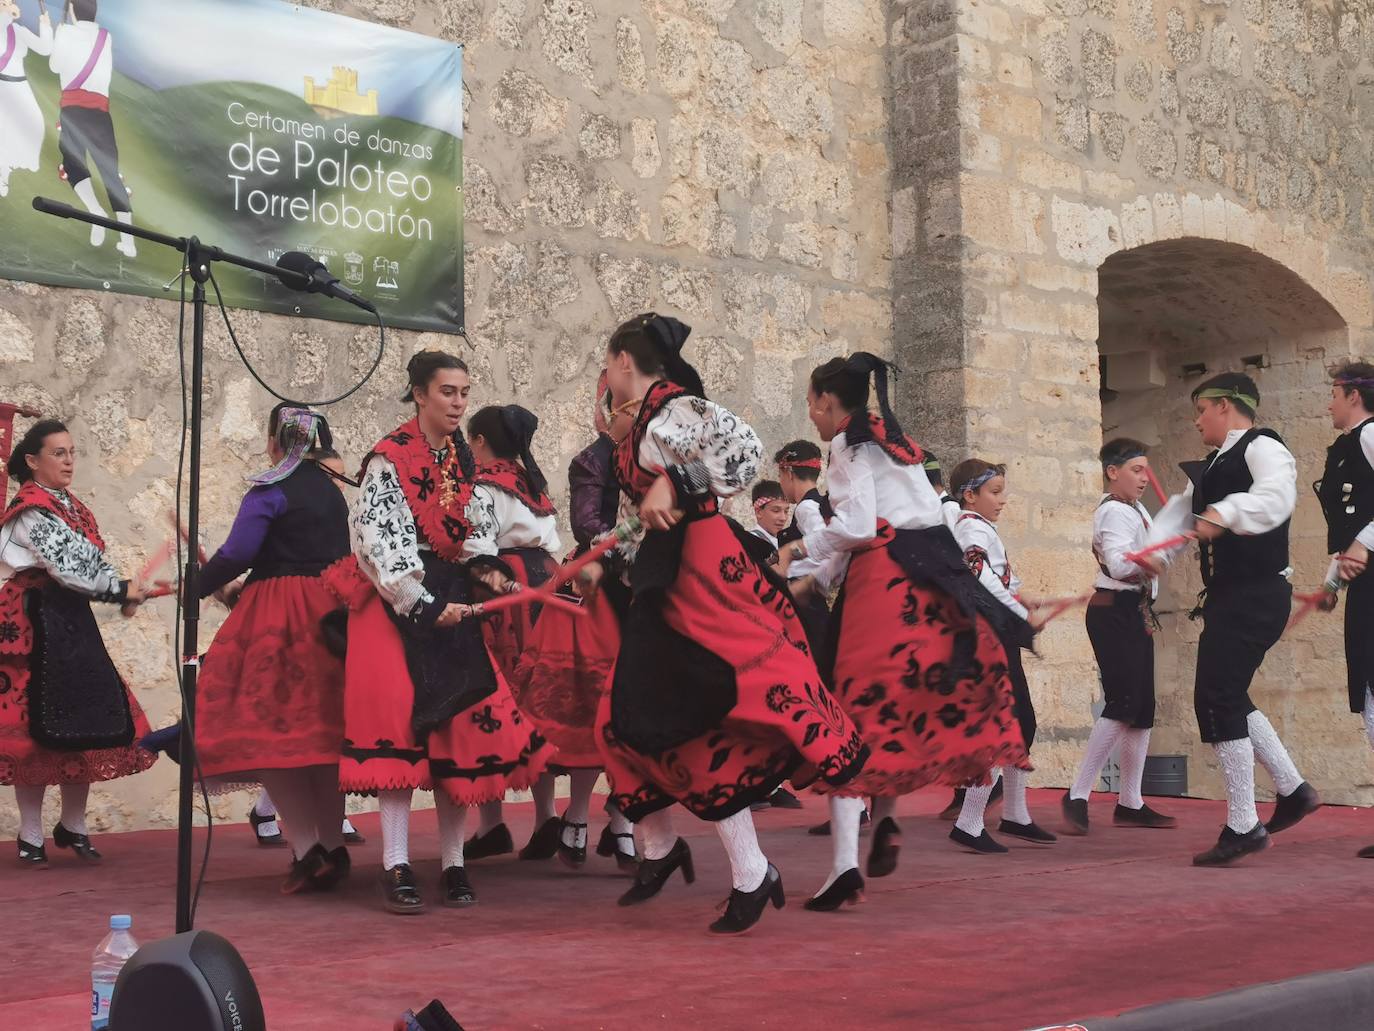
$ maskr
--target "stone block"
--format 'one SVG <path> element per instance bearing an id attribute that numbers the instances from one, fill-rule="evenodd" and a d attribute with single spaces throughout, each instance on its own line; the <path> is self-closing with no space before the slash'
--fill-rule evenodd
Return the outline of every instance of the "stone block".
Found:
<path id="1" fill-rule="evenodd" d="M 1098 290 L 1098 278 L 1096 270 L 1085 270 L 1053 261 L 1026 261 L 1024 268 L 1024 280 L 1027 286 L 1046 292 L 1057 292 L 1064 291 L 1096 297 Z"/>
<path id="2" fill-rule="evenodd" d="M 1148 197 L 1140 196 L 1122 206 L 1121 215 L 1122 241 L 1125 248 L 1133 248 L 1154 241 L 1154 230 L 1153 211 Z"/>
<path id="3" fill-rule="evenodd" d="M 1374 298 L 1371 294 L 1370 280 L 1367 274 L 1351 268 L 1332 268 L 1328 274 L 1325 296 L 1351 327 L 1367 327 L 1374 323 Z"/>
<path id="4" fill-rule="evenodd" d="M 533 210 L 537 219 L 545 225 L 571 227 L 580 226 L 586 223 L 586 214 L 583 205 L 583 182 L 578 168 L 565 158 L 551 156 L 537 158 L 530 163 L 526 176 L 528 189 L 526 205 Z"/>
<path id="5" fill-rule="evenodd" d="M 1021 368 L 1025 360 L 1026 346 L 1023 337 L 1014 333 L 990 331 L 980 331 L 970 334 L 967 358 L 968 366 L 976 369 L 1014 372 Z"/>
<path id="6" fill-rule="evenodd" d="M 1055 196 L 1052 202 L 1051 220 L 1059 255 L 1069 261 L 1096 266 L 1121 247 L 1121 229 L 1117 215 L 1108 208 L 1092 207 Z"/>
<path id="7" fill-rule="evenodd" d="M 1088 150 L 1089 140 L 1089 112 L 1086 103 L 1070 97 L 1056 96 L 1054 139 L 1061 145 L 1082 152 Z"/>
<path id="8" fill-rule="evenodd" d="M 773 123 L 788 135 L 797 139 L 809 139 L 829 134 L 834 126 L 834 110 L 832 100 L 822 80 L 807 73 L 804 69 L 790 65 L 765 70 L 760 77 L 760 93 L 764 108 Z"/>
<path id="9" fill-rule="evenodd" d="M 637 177 L 644 179 L 654 178 L 661 166 L 661 160 L 656 121 L 650 118 L 636 118 L 631 122 L 632 156 L 631 167 Z"/>
<path id="10" fill-rule="evenodd" d="M 90 300 L 80 297 L 70 303 L 65 312 L 56 341 L 56 355 L 64 374 L 76 376 L 84 375 L 103 355 L 106 347 L 104 317 L 100 309 Z"/>
<path id="11" fill-rule="evenodd" d="M 1003 53 L 998 58 L 996 75 L 999 82 L 1020 89 L 1031 89 L 1034 85 L 1034 66 L 1030 59 L 1022 55 Z"/>
<path id="12" fill-rule="evenodd" d="M 1181 210 L 1178 199 L 1173 193 L 1155 193 L 1153 197 L 1152 205 L 1154 216 L 1155 231 L 1154 240 L 1160 240 L 1177 238 L 1184 235 Z"/>
<path id="13" fill-rule="evenodd" d="M 1118 50 L 1115 41 L 1109 36 L 1092 28 L 1085 30 L 1081 38 L 1081 65 L 1084 84 L 1089 97 L 1099 99 L 1111 97 L 1116 93 L 1116 61 Z"/>
<path id="14" fill-rule="evenodd" d="M 1090 169 L 1085 173 L 1085 192 L 1088 197 L 1115 201 L 1135 193 L 1139 185 L 1134 180 L 1123 177 L 1114 172 L 1098 171 Z"/>
<path id="15" fill-rule="evenodd" d="M 594 264 L 596 279 L 616 319 L 624 319 L 637 312 L 649 310 L 652 297 L 652 270 L 648 262 L 641 259 L 621 259 L 605 253 L 597 254 Z"/>
<path id="16" fill-rule="evenodd" d="M 992 0 L 964 0 L 956 6 L 956 21 L 958 31 L 993 43 L 1003 44 L 1014 39 L 1015 30 L 1011 14 Z"/>
<path id="17" fill-rule="evenodd" d="M 621 87 L 632 93 L 641 93 L 647 88 L 647 67 L 644 55 L 640 30 L 633 20 L 623 15 L 616 20 L 615 44 L 617 80 Z"/>
<path id="18" fill-rule="evenodd" d="M 493 122 L 506 132 L 518 137 L 559 131 L 567 118 L 568 101 L 556 96 L 534 77 L 518 69 L 511 69 L 500 78 L 492 89 L 489 110 Z"/>
<path id="19" fill-rule="evenodd" d="M 822 28 L 828 41 L 861 48 L 882 46 L 885 42 L 885 5 L 877 0 L 823 0 L 822 13 Z"/>
<path id="20" fill-rule="evenodd" d="M 593 82 L 590 34 L 590 29 L 595 16 L 594 8 L 588 0 L 543 0 L 539 20 L 542 54 L 553 66 L 573 76 L 589 88 Z"/>
<path id="21" fill-rule="evenodd" d="M 1178 162 L 1178 147 L 1176 138 L 1172 132 L 1153 119 L 1147 117 L 1139 123 L 1135 131 L 1135 139 L 1137 159 L 1146 173 L 1152 178 L 1163 181 L 1171 181 L 1174 177 Z"/>
<path id="22" fill-rule="evenodd" d="M 1015 187 L 1009 187 L 999 181 L 966 175 L 961 178 L 959 195 L 963 218 L 962 233 L 973 242 L 1014 252 L 1038 254 L 1045 250 L 1041 234 L 1044 216 L 1044 201 L 1037 193 Z"/>
<path id="23" fill-rule="evenodd" d="M 1017 160 L 1017 177 L 1022 182 L 1042 189 L 1078 191 L 1082 189 L 1082 174 L 1076 164 L 1059 160 L 1040 150 L 1022 149 Z"/>
<path id="24" fill-rule="evenodd" d="M 621 150 L 621 132 L 619 124 L 611 118 L 597 114 L 588 114 L 584 120 L 578 136 L 580 149 L 589 159 L 605 161 L 619 158 Z"/>
<path id="25" fill-rule="evenodd" d="M 1006 136 L 1040 139 L 1042 131 L 1042 107 L 1038 98 L 985 83 L 974 88 L 978 126 L 985 131 Z"/>
<path id="26" fill-rule="evenodd" d="M 1040 300 L 1020 293 L 1009 292 L 1002 295 L 998 306 L 1001 324 L 1008 329 L 1050 335 L 1056 334 L 1060 331 L 1059 306 L 1052 302 Z"/>
<path id="27" fill-rule="evenodd" d="M 752 6 L 752 20 L 760 35 L 767 44 L 782 54 L 789 55 L 795 50 L 801 41 L 802 20 L 802 5 L 794 0 L 758 0 Z"/>
<path id="28" fill-rule="evenodd" d="M 32 331 L 24 320 L 8 310 L 0 309 L 0 363 L 9 364 L 25 363 L 34 361 L 34 337 Z"/>
<path id="29" fill-rule="evenodd" d="M 1039 40 L 1039 56 L 1041 73 L 1050 82 L 1062 86 L 1070 84 L 1075 77 L 1075 67 L 1068 45 L 1069 30 L 1066 22 L 1056 19 L 1048 19 L 1041 25 Z"/>
<path id="30" fill-rule="evenodd" d="M 1000 172 L 1003 164 L 1003 150 L 1002 141 L 995 135 L 962 126 L 959 133 L 961 163 L 963 168 L 971 171 Z"/>

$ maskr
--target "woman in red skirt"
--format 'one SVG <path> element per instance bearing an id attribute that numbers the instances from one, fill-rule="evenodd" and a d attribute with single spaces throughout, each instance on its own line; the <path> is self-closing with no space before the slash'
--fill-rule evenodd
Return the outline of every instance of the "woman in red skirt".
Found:
<path id="1" fill-rule="evenodd" d="M 60 785 L 62 816 L 52 833 L 55 844 L 90 862 L 102 858 L 87 836 L 86 807 L 90 784 L 135 774 L 153 765 L 155 754 L 133 744 L 149 732 L 147 720 L 107 654 L 89 602 L 93 600 L 121 604 L 125 615 L 132 615 L 142 596 L 139 586 L 122 579 L 106 558 L 95 516 L 69 490 L 75 472 L 76 448 L 63 423 L 44 419 L 30 428 L 11 454 L 7 470 L 20 487 L 0 521 L 0 784 L 13 785 L 19 809 L 18 860 L 29 866 L 47 865 L 41 814 L 47 785 Z"/>
<path id="2" fill-rule="evenodd" d="M 275 406 L 269 420 L 268 452 L 274 467 L 253 477 L 226 542 L 206 563 L 197 587 L 202 598 L 215 594 L 234 605 L 204 660 L 199 683 L 196 728 L 197 752 L 204 777 L 226 786 L 262 782 L 289 826 L 293 862 L 282 892 L 332 888 L 351 868 L 341 834 L 344 800 L 338 786 L 338 758 L 343 736 L 343 662 L 327 648 L 320 622 L 338 603 L 319 577 L 326 568 L 349 554 L 348 506 L 332 477 L 311 457 L 332 444 L 329 426 L 320 414 L 285 403 Z M 235 578 L 251 567 L 240 593 Z"/>
<path id="3" fill-rule="evenodd" d="M 409 864 L 408 833 L 411 798 L 415 789 L 434 789 L 439 822 L 444 904 L 471 905 L 476 897 L 465 873 L 463 833 L 468 806 L 500 799 L 508 788 L 529 788 L 547 763 L 550 748 L 519 714 L 505 681 L 494 668 L 476 621 L 466 620 L 473 594 L 469 570 L 461 561 L 471 526 L 466 515 L 477 467 L 460 430 L 471 384 L 466 366 L 454 355 L 424 350 L 410 358 L 406 399 L 417 405 L 417 416 L 381 440 L 364 461 L 362 486 L 351 516 L 353 556 L 326 571 L 326 581 L 349 610 L 345 686 L 345 737 L 340 765 L 340 785 L 345 791 L 379 795 L 383 838 L 383 891 L 388 908 L 398 913 L 418 913 L 424 906 Z"/>
<path id="4" fill-rule="evenodd" d="M 639 903 L 655 895 L 679 867 L 689 882 L 694 875 L 689 849 L 671 830 L 670 806 L 680 802 L 699 818 L 714 821 L 730 859 L 733 885 L 723 916 L 710 926 L 715 933 L 739 933 L 756 923 L 767 904 L 784 905 L 781 877 L 758 847 L 749 806 L 767 799 L 785 780 L 801 785 L 820 779 L 836 787 L 855 778 L 868 754 L 856 730 L 822 683 L 785 584 L 767 565 L 768 546 L 719 512 L 718 499 L 744 491 L 756 476 L 763 451 L 756 433 L 736 415 L 704 398 L 699 376 L 680 355 L 689 327 L 651 313 L 631 320 L 615 331 L 608 345 L 608 376 L 614 403 L 612 436 L 617 438 L 616 473 L 623 490 L 637 506 L 647 534 L 627 551 L 633 595 L 601 732 L 614 803 L 643 829 L 645 859 L 621 904 Z"/>
<path id="5" fill-rule="evenodd" d="M 782 564 L 808 556 L 821 563 L 847 553 L 850 562 L 832 618 L 833 688 L 872 755 L 862 774 L 831 795 L 834 864 L 829 878 L 806 908 L 829 911 L 856 899 L 864 888 L 857 861 L 859 825 L 864 795 L 873 795 L 874 840 L 867 868 L 869 876 L 883 876 L 895 870 L 899 831 L 891 815 L 898 796 L 930 783 L 956 785 L 987 778 L 989 769 L 1000 764 L 1026 764 L 1026 748 L 1015 719 L 1006 656 L 987 617 L 997 602 L 981 594 L 941 516 L 941 503 L 922 466 L 923 452 L 901 429 L 887 402 L 887 362 L 863 352 L 823 364 L 813 372 L 808 395 L 810 416 L 823 440 L 830 442 L 827 478 L 833 518 L 783 549 Z M 876 382 L 881 417 L 869 414 L 870 378 Z"/>

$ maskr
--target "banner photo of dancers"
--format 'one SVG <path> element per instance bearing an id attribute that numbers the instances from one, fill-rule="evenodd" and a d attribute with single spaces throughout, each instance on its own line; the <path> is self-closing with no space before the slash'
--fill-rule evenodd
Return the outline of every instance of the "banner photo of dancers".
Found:
<path id="1" fill-rule="evenodd" d="M 463 325 L 462 200 L 462 50 L 452 43 L 273 0 L 0 0 L 0 277 L 158 297 L 178 296 L 178 256 L 161 248 L 139 247 L 131 235 L 43 215 L 32 208 L 34 197 L 46 197 L 114 220 L 208 243 L 271 263 L 290 250 L 309 253 L 350 289 L 374 302 L 389 326 L 455 333 Z M 222 266 L 215 275 L 226 305 L 321 318 L 367 321 L 368 314 L 325 297 L 299 293 L 261 275 Z"/>

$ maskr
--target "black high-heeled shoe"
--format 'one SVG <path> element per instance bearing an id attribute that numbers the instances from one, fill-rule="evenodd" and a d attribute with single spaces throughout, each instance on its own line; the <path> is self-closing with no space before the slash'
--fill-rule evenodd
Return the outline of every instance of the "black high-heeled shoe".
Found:
<path id="1" fill-rule="evenodd" d="M 557 848 L 557 855 L 561 862 L 574 869 L 584 866 L 587 860 L 586 833 L 588 824 L 582 823 L 572 823 L 565 819 L 560 821 L 560 829 Z M 577 846 L 567 845 L 564 839 L 563 831 L 570 828 L 574 831 L 574 840 L 579 829 L 582 833 L 582 844 Z"/>
<path id="2" fill-rule="evenodd" d="M 327 864 L 311 876 L 315 887 L 322 891 L 332 890 L 349 877 L 351 870 L 351 858 L 346 847 L 341 845 L 330 851 L 326 854 Z"/>
<path id="3" fill-rule="evenodd" d="M 48 861 L 46 850 L 43 844 L 34 845 L 20 838 L 17 841 L 17 856 L 20 863 L 28 866 L 37 868 L 46 866 Z"/>
<path id="4" fill-rule="evenodd" d="M 867 875 L 871 878 L 878 878 L 889 875 L 895 871 L 900 850 L 901 830 L 891 817 L 884 817 L 875 828 L 870 854 L 867 861 Z"/>
<path id="5" fill-rule="evenodd" d="M 451 866 L 442 871 L 440 888 L 443 893 L 443 905 L 451 907 L 466 907 L 476 904 L 477 898 L 475 891 L 466 876 L 465 868 L 461 866 Z"/>
<path id="6" fill-rule="evenodd" d="M 517 854 L 520 861 L 541 861 L 553 858 L 558 852 L 561 839 L 562 821 L 557 817 L 551 817 L 543 822 L 532 834 L 528 842 Z"/>
<path id="7" fill-rule="evenodd" d="M 608 825 L 603 828 L 595 851 L 599 856 L 608 858 L 614 857 L 620 870 L 632 873 L 638 869 L 641 859 L 635 845 L 633 833 L 615 834 Z M 632 851 L 628 854 L 620 849 L 619 841 L 629 839 Z"/>
<path id="8" fill-rule="evenodd" d="M 689 885 L 695 882 L 695 871 L 690 849 L 685 840 L 679 837 L 667 855 L 660 859 L 644 859 L 638 866 L 634 885 L 618 899 L 619 906 L 629 906 L 644 902 L 658 894 L 674 872 L 681 868 L 684 880 Z"/>
<path id="9" fill-rule="evenodd" d="M 286 878 L 279 889 L 283 895 L 292 895 L 314 890 L 318 885 L 320 880 L 329 876 L 332 870 L 329 854 L 322 844 L 316 843 L 301 859 L 293 859 Z"/>
<path id="10" fill-rule="evenodd" d="M 777 910 L 785 906 L 785 896 L 779 871 L 769 862 L 763 881 L 757 890 L 746 892 L 733 889 L 726 903 L 724 914 L 710 925 L 709 932 L 719 934 L 737 934 L 746 931 L 757 923 L 770 901 Z"/>
<path id="11" fill-rule="evenodd" d="M 414 914 L 424 911 L 425 905 L 419 893 L 411 866 L 403 863 L 382 872 L 380 882 L 386 908 L 391 912 L 404 915 Z"/>
<path id="12" fill-rule="evenodd" d="M 88 862 L 98 862 L 103 858 L 101 853 L 93 846 L 88 835 L 71 832 L 64 825 L 59 822 L 54 828 L 52 835 L 54 843 L 57 847 L 71 850 L 81 859 Z"/>
<path id="13" fill-rule="evenodd" d="M 864 880 L 857 868 L 851 868 L 840 875 L 820 894 L 806 901 L 803 908 L 810 911 L 825 912 L 835 911 L 843 905 L 855 905 L 863 901 Z"/>

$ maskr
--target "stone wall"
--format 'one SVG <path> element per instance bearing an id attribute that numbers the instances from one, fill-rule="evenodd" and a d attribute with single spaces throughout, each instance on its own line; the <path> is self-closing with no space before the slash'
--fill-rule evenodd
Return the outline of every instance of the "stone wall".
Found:
<path id="1" fill-rule="evenodd" d="M 407 414 L 396 402 L 406 358 L 419 345 L 454 349 L 475 372 L 474 405 L 520 399 L 545 419 L 535 450 L 561 493 L 567 460 L 589 440 L 593 385 L 607 332 L 621 317 L 650 308 L 679 315 L 696 329 L 688 349 L 713 395 L 749 418 L 772 446 L 810 431 L 800 398 L 809 368 L 832 355 L 861 347 L 884 352 L 891 336 L 887 118 L 883 7 L 877 0 L 650 0 L 364 0 L 314 5 L 464 43 L 467 340 L 397 332 L 376 382 L 330 412 L 340 447 L 352 461 Z M 76 487 L 102 519 L 116 564 L 133 571 L 166 534 L 179 433 L 174 305 L 164 302 L 0 282 L 0 399 L 28 403 L 69 418 L 83 456 Z M 208 347 L 204 535 L 212 546 L 224 537 L 249 472 L 260 466 L 268 396 L 248 379 L 221 325 L 212 320 Z M 269 379 L 297 397 L 335 393 L 365 370 L 374 337 L 354 327 L 235 311 L 239 341 Z M 157 727 L 175 718 L 170 604 L 159 601 L 129 623 L 112 616 L 103 623 L 112 652 Z M 173 824 L 175 767 L 165 761 L 141 777 L 96 787 L 92 815 L 95 830 Z M 217 802 L 221 814 L 243 818 L 245 798 Z M 0 835 L 13 833 L 16 813 L 0 804 Z M 212 606 L 203 628 L 208 638 L 222 614 Z"/>
<path id="2" fill-rule="evenodd" d="M 1093 574 L 1088 538 L 1100 481 L 1094 453 L 1100 443 L 1098 267 L 1116 252 L 1171 239 L 1203 238 L 1236 244 L 1282 263 L 1332 306 L 1348 328 L 1342 346 L 1359 354 L 1374 351 L 1374 321 L 1368 271 L 1374 246 L 1370 169 L 1374 10 L 1366 3 L 1283 0 L 898 0 L 889 11 L 895 105 L 913 104 L 919 130 L 899 135 L 894 112 L 893 171 L 894 319 L 898 353 L 914 339 L 935 340 L 936 367 L 914 409 L 935 419 L 952 409 L 963 417 L 922 430 L 957 457 L 971 451 L 1010 463 L 1011 502 L 1003 528 L 1029 593 L 1057 595 L 1080 592 Z M 1041 783 L 1067 783 L 1085 737 L 1097 677 L 1080 621 L 1065 618 L 1042 635 L 1043 660 L 1029 663 L 1042 729 L 1036 752 Z M 1284 706 L 1274 722 L 1304 758 L 1359 736 L 1349 720 Z M 1369 782 L 1368 758 L 1348 751 L 1339 767 L 1323 766 L 1323 787 L 1335 796 Z M 1287 667 L 1305 689 L 1338 691 L 1327 665 L 1298 662 Z M 1199 768 L 1211 760 L 1194 747 L 1193 778 L 1216 786 Z M 1302 569 L 1299 582 L 1315 583 L 1322 570 Z M 1307 464 L 1299 481 L 1320 475 Z"/>

